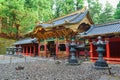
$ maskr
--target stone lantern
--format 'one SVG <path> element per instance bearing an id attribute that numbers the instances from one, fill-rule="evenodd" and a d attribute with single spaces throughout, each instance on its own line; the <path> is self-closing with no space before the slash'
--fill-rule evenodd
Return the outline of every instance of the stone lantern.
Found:
<path id="1" fill-rule="evenodd" d="M 14 55 L 18 55 L 16 54 L 17 50 L 16 46 L 15 45 L 13 48 L 14 51 Z"/>
<path id="2" fill-rule="evenodd" d="M 68 64 L 74 65 L 78 64 L 78 61 L 75 55 L 76 51 L 75 47 L 76 49 L 76 42 L 75 44 L 74 39 L 72 39 L 72 41 L 69 46 L 70 46 L 70 57 L 68 62 L 70 63 Z"/>
<path id="3" fill-rule="evenodd" d="M 10 54 L 9 53 L 9 48 L 7 46 L 6 51 L 6 55 Z"/>
<path id="4" fill-rule="evenodd" d="M 11 47 L 9 47 L 9 54 L 12 55 L 13 53 L 13 48 Z"/>
<path id="5" fill-rule="evenodd" d="M 97 46 L 96 52 L 97 50 L 98 54 L 98 60 L 95 62 L 94 67 L 100 69 L 107 68 L 108 66 L 107 62 L 103 59 L 103 54 L 105 51 L 104 46 L 105 48 L 106 42 L 103 42 L 101 36 L 98 36 L 98 41 L 97 42 L 93 42 L 93 45 Z"/>
<path id="6" fill-rule="evenodd" d="M 20 45 L 18 48 L 19 55 L 22 56 L 22 47 Z"/>

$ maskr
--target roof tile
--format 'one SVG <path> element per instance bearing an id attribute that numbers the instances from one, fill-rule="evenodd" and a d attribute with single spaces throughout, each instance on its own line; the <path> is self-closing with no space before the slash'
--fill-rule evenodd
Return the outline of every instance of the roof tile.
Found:
<path id="1" fill-rule="evenodd" d="M 18 41 L 13 44 L 15 45 L 26 44 L 33 43 L 37 43 L 37 39 L 35 38 L 31 39 L 33 38 L 25 38 L 27 39 L 23 39 Z"/>
<path id="2" fill-rule="evenodd" d="M 120 32 L 120 22 L 116 22 L 116 23 L 107 24 L 103 25 L 98 25 L 100 26 L 95 25 L 91 26 L 91 28 L 87 31 L 83 33 L 81 33 L 81 36 L 88 36 L 99 35 L 112 33 L 116 33 Z"/>

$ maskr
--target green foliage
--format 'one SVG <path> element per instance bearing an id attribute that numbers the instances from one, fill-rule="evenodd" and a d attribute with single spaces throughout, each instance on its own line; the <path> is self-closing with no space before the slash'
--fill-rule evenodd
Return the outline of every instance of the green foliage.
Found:
<path id="1" fill-rule="evenodd" d="M 117 7 L 114 15 L 115 19 L 120 19 L 120 0 L 119 3 L 118 2 Z"/>
<path id="2" fill-rule="evenodd" d="M 22 0 L 16 0 L 18 1 L 14 0 L 10 1 L 12 0 L 4 0 L 4 1 L 0 3 L 0 6 L 1 4 L 2 8 L 0 8 L 1 13 L 0 11 L 0 17 L 2 20 L 2 25 L 3 29 L 9 30 L 8 31 L 9 33 L 13 32 L 14 33 L 18 33 L 19 27 L 18 25 L 21 25 L 19 23 L 22 16 L 20 15 L 22 15 L 23 7 L 22 2 L 23 4 Z"/>
<path id="3" fill-rule="evenodd" d="M 6 29 L 2 29 L 2 31 L 8 34 L 12 32 L 15 33 L 17 33 L 17 29 L 15 28 L 9 27 Z"/>
<path id="4" fill-rule="evenodd" d="M 99 2 L 98 0 L 86 0 L 88 1 L 88 5 L 90 13 L 91 19 L 92 17 L 93 22 L 98 23 L 100 23 L 98 21 L 100 14 L 102 10 L 102 6 Z"/>
<path id="5" fill-rule="evenodd" d="M 77 10 L 78 10 L 82 8 L 83 8 L 83 3 L 84 5 L 83 0 L 76 0 L 76 5 L 75 3 L 76 9 Z"/>
<path id="6" fill-rule="evenodd" d="M 63 15 L 73 12 L 76 10 L 83 8 L 83 0 L 55 0 L 54 5 L 55 6 L 54 9 L 55 13 L 54 11 L 54 18 L 56 18 Z"/>
<path id="7" fill-rule="evenodd" d="M 100 23 L 109 22 L 113 20 L 114 18 L 113 13 L 113 9 L 110 3 L 106 2 L 106 6 L 100 14 L 98 21 Z"/>
<path id="8" fill-rule="evenodd" d="M 46 1 L 48 0 L 16 0 L 18 1 L 14 0 L 4 0 L 0 1 L 0 17 L 2 24 L 2 28 L 4 32 L 9 34 L 10 33 L 14 33 L 19 35 L 19 33 L 23 33 L 23 34 L 28 32 L 31 31 L 31 28 L 32 30 L 34 25 L 35 27 L 36 22 L 40 22 L 41 20 L 41 22 L 50 20 L 50 17 L 51 19 L 53 15 L 52 12 L 52 0 Z"/>
<path id="9" fill-rule="evenodd" d="M 106 22 L 110 21 L 114 19 L 113 16 L 113 11 L 114 11 L 111 5 L 109 4 L 111 3 L 106 2 L 106 4 L 104 8 L 103 8 L 102 4 L 99 3 L 99 0 L 86 0 L 88 1 L 88 5 L 90 13 L 90 15 L 94 23 L 97 24 Z"/>

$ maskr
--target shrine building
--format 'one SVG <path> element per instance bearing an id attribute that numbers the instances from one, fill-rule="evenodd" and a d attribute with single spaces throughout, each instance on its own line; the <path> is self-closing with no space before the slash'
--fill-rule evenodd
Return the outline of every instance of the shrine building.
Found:
<path id="1" fill-rule="evenodd" d="M 100 36 L 102 37 L 103 41 L 106 41 L 106 45 L 105 50 L 106 50 L 103 55 L 104 55 L 104 59 L 109 63 L 120 63 L 120 23 L 118 20 L 117 22 L 113 22 L 99 25 L 92 25 L 89 30 L 82 33 L 81 32 L 79 36 L 85 38 L 88 42 L 89 40 L 90 48 L 90 59 L 93 61 L 97 60 L 98 56 L 98 53 L 96 51 L 96 46 L 94 46 L 92 42 L 95 41 L 97 41 L 97 37 Z"/>
<path id="2" fill-rule="evenodd" d="M 102 40 L 107 42 L 106 45 L 104 54 L 104 59 L 109 63 L 120 63 L 120 41 L 120 21 L 117 21 L 103 24 L 95 25 L 94 24 L 91 18 L 90 19 L 89 11 L 85 9 L 82 9 L 67 15 L 55 19 L 44 23 L 41 23 L 35 26 L 33 31 L 26 35 L 32 38 L 27 38 L 16 42 L 16 43 L 13 44 L 17 47 L 21 46 L 22 48 L 22 54 L 26 56 L 33 56 L 50 57 L 55 56 L 59 58 L 69 57 L 70 54 L 69 49 L 69 44 L 70 44 L 73 37 L 75 38 L 75 40 L 76 44 L 80 45 L 87 44 L 89 48 L 90 58 L 90 60 L 94 62 L 95 61 L 98 59 L 98 54 L 96 51 L 96 46 L 93 45 L 93 41 L 97 41 L 97 37 L 100 36 L 102 37 Z M 78 52 L 76 53 L 80 54 L 83 52 Z"/>
<path id="3" fill-rule="evenodd" d="M 21 46 L 23 48 L 22 53 L 24 55 L 33 56 L 37 56 L 46 57 L 55 56 L 59 58 L 62 57 L 68 57 L 70 55 L 69 50 L 69 45 L 71 41 L 72 37 L 74 37 L 79 33 L 87 31 L 93 23 L 92 19 L 90 18 L 89 11 L 85 9 L 82 9 L 67 15 L 49 21 L 44 23 L 41 23 L 35 26 L 33 31 L 26 36 L 29 36 L 33 38 L 28 39 L 24 39 L 19 41 L 15 43 L 15 46 Z M 79 40 L 77 37 L 75 41 L 78 44 L 83 44 L 84 42 L 85 41 Z M 35 37 L 37 41 L 34 41 Z"/>
<path id="4" fill-rule="evenodd" d="M 31 39 L 33 38 L 26 38 L 21 40 L 20 40 L 14 43 L 13 45 L 17 47 L 15 48 L 17 48 L 21 47 L 22 49 L 22 55 L 31 56 L 37 56 L 38 54 L 38 42 L 36 38 Z M 15 50 L 17 51 L 16 54 L 19 54 L 20 53 L 19 50 Z"/>

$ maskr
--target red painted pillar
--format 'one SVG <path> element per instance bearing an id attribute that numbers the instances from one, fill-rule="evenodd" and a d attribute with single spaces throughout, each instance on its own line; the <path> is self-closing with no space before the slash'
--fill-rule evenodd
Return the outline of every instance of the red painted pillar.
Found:
<path id="1" fill-rule="evenodd" d="M 69 46 L 67 41 L 66 46 L 66 55 L 68 58 L 70 54 L 69 50 Z"/>
<path id="2" fill-rule="evenodd" d="M 91 61 L 93 61 L 93 57 L 94 45 L 93 46 L 92 42 L 90 42 L 90 55 Z"/>
<path id="3" fill-rule="evenodd" d="M 33 56 L 35 56 L 35 44 L 33 48 L 34 48 Z"/>
<path id="4" fill-rule="evenodd" d="M 46 57 L 47 48 L 47 44 L 45 42 L 44 47 L 44 57 Z"/>
<path id="5" fill-rule="evenodd" d="M 32 51 L 31 47 L 33 46 L 29 46 L 30 48 L 30 55 L 29 53 L 30 57 L 32 55 Z"/>
<path id="6" fill-rule="evenodd" d="M 26 46 L 26 55 L 28 55 L 28 46 Z"/>
<path id="7" fill-rule="evenodd" d="M 106 55 L 108 62 L 110 58 L 110 44 L 109 41 L 106 45 L 106 54 L 107 56 Z"/>

